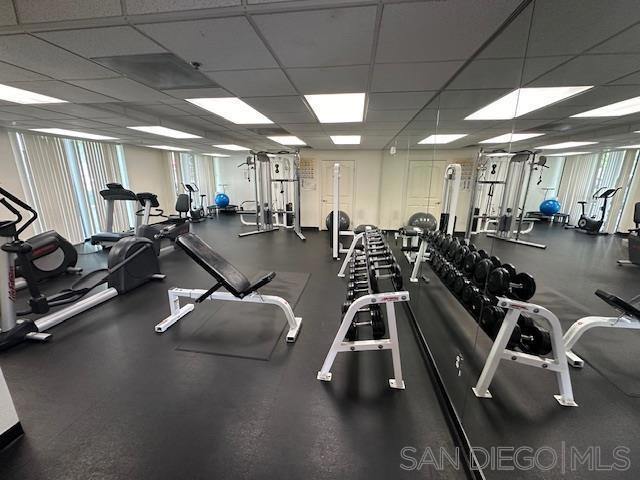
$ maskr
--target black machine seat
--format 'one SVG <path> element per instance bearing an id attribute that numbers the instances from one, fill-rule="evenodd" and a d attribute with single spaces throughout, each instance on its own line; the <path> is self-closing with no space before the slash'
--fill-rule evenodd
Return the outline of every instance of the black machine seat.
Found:
<path id="1" fill-rule="evenodd" d="M 605 301 L 607 304 L 629 316 L 634 317 L 640 321 L 640 311 L 629 303 L 618 297 L 602 290 L 598 289 L 595 293 L 598 297 Z"/>
<path id="2" fill-rule="evenodd" d="M 189 256 L 212 276 L 222 286 L 229 292 L 238 298 L 242 298 L 256 291 L 273 280 L 276 276 L 275 272 L 271 272 L 256 281 L 252 283 L 237 269 L 196 235 L 192 233 L 187 233 L 180 236 L 176 239 L 176 244 L 180 246 Z M 213 292 L 213 288 L 209 291 Z"/>
<path id="3" fill-rule="evenodd" d="M 100 195 L 106 200 L 138 201 L 137 195 L 132 191 L 124 188 L 121 184 L 117 183 L 107 183 L 107 189 L 100 191 Z"/>
<path id="4" fill-rule="evenodd" d="M 407 237 L 415 237 L 420 236 L 424 233 L 422 228 L 409 225 L 402 227 L 399 229 L 399 233 Z"/>
<path id="5" fill-rule="evenodd" d="M 354 233 L 357 234 L 362 233 L 369 230 L 377 230 L 378 227 L 374 225 L 370 224 L 363 224 L 356 226 L 354 229 Z"/>

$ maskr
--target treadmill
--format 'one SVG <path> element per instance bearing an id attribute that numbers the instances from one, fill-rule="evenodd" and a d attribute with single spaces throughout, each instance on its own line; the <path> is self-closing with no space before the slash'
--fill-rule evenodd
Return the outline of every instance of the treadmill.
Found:
<path id="1" fill-rule="evenodd" d="M 106 219 L 107 223 L 105 231 L 97 233 L 91 236 L 91 245 L 100 245 L 104 248 L 109 248 L 123 238 L 134 235 L 136 229 L 132 229 L 122 232 L 113 232 L 115 201 L 129 201 L 138 202 L 138 197 L 133 191 L 126 189 L 119 183 L 108 183 L 107 188 L 99 192 L 102 197 L 107 201 L 107 210 Z"/>

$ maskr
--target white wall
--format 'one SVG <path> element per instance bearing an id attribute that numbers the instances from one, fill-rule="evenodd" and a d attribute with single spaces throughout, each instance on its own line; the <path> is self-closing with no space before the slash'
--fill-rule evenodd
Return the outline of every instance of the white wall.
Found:
<path id="1" fill-rule="evenodd" d="M 171 184 L 171 175 L 168 162 L 163 154 L 160 150 L 129 145 L 125 145 L 124 150 L 129 182 L 129 188 L 135 192 L 151 192 L 157 194 L 160 206 L 166 213 L 173 213 L 175 205 L 176 197 L 175 193 Z"/>
<path id="2" fill-rule="evenodd" d="M 214 158 L 214 171 L 216 186 L 216 190 L 220 192 L 225 190 L 230 199 L 230 203 L 234 205 L 239 205 L 244 201 L 255 200 L 253 170 L 249 172 L 251 182 L 247 181 L 247 167 L 238 168 L 238 165 L 245 162 L 249 153 L 241 153 L 222 158 Z"/>
<path id="3" fill-rule="evenodd" d="M 11 396 L 7 386 L 1 368 L 0 370 L 0 434 L 2 434 L 19 423 L 19 421 Z"/>

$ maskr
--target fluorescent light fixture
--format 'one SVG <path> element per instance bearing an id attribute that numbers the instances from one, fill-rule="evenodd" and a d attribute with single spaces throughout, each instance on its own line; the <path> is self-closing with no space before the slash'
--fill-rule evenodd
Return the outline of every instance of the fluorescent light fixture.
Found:
<path id="1" fill-rule="evenodd" d="M 163 145 L 142 145 L 149 148 L 152 148 L 171 151 L 192 151 L 189 149 L 176 147 Z"/>
<path id="2" fill-rule="evenodd" d="M 320 123 L 339 123 L 362 122 L 364 117 L 365 93 L 347 93 L 343 94 L 325 94 L 305 95 L 306 100 L 308 101 Z"/>
<path id="3" fill-rule="evenodd" d="M 118 140 L 118 138 L 95 134 L 81 132 L 77 131 L 55 128 L 39 128 L 37 129 L 29 129 L 32 131 L 57 135 L 76 138 L 81 138 L 95 140 Z"/>
<path id="4" fill-rule="evenodd" d="M 361 135 L 332 135 L 330 137 L 333 143 L 337 145 L 356 145 L 361 143 Z"/>
<path id="5" fill-rule="evenodd" d="M 189 102 L 217 115 L 222 117 L 231 122 L 237 124 L 269 124 L 273 123 L 271 120 L 240 99 L 233 97 L 227 97 L 225 98 L 197 98 L 185 99 Z"/>
<path id="6" fill-rule="evenodd" d="M 578 147 L 589 145 L 597 144 L 599 142 L 589 142 L 572 141 L 566 142 L 536 147 L 538 149 L 562 149 Z"/>
<path id="7" fill-rule="evenodd" d="M 234 151 L 248 151 L 251 149 L 249 148 L 233 144 L 224 144 L 222 145 L 213 145 L 213 147 Z"/>
<path id="8" fill-rule="evenodd" d="M 562 157 L 580 155 L 584 155 L 592 153 L 593 152 L 585 151 L 569 151 L 571 152 L 553 153 L 549 154 L 545 154 L 545 156 L 550 157 Z"/>
<path id="9" fill-rule="evenodd" d="M 511 157 L 515 155 L 515 153 L 493 152 L 495 153 L 488 153 L 484 154 L 484 156 L 489 157 Z"/>
<path id="10" fill-rule="evenodd" d="M 218 153 L 203 153 L 202 155 L 208 156 L 219 157 L 229 157 L 230 155 Z"/>
<path id="11" fill-rule="evenodd" d="M 503 143 L 511 143 L 520 141 L 544 135 L 544 133 L 509 133 L 501 135 L 479 142 L 480 143 L 494 143 L 498 144 Z"/>
<path id="12" fill-rule="evenodd" d="M 306 143 L 299 138 L 295 136 L 270 136 L 266 137 L 273 141 L 280 144 L 287 146 L 298 145 L 306 145 Z"/>
<path id="13" fill-rule="evenodd" d="M 620 149 L 640 149 L 640 145 L 628 145 L 626 146 L 617 147 Z"/>
<path id="14" fill-rule="evenodd" d="M 0 84 L 0 100 L 3 100 L 15 103 L 26 104 L 38 104 L 61 103 L 68 103 L 67 101 L 56 98 L 43 95 L 6 85 Z"/>
<path id="15" fill-rule="evenodd" d="M 160 126 L 132 126 L 127 128 L 135 130 L 162 136 L 178 139 L 189 139 L 202 138 L 202 137 L 184 132 Z"/>
<path id="16" fill-rule="evenodd" d="M 431 135 L 418 142 L 418 144 L 445 144 L 450 143 L 463 137 L 467 136 L 467 134 L 434 134 L 436 135 Z"/>
<path id="17" fill-rule="evenodd" d="M 567 87 L 545 87 L 523 88 L 517 89 L 466 117 L 465 120 L 505 120 L 518 117 L 578 94 L 594 87 L 590 86 L 569 86 Z"/>
<path id="18" fill-rule="evenodd" d="M 572 117 L 607 117 L 628 115 L 633 113 L 640 112 L 640 96 L 618 102 L 598 108 L 583 112 L 578 114 L 572 115 Z"/>

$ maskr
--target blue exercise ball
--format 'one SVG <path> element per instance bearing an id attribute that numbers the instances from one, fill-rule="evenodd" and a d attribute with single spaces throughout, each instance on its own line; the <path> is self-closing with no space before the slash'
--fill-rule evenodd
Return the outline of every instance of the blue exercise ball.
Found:
<path id="1" fill-rule="evenodd" d="M 224 208 L 228 206 L 230 202 L 230 200 L 228 196 L 224 193 L 218 193 L 215 197 L 214 201 L 215 201 L 216 206 L 220 208 Z"/>
<path id="2" fill-rule="evenodd" d="M 549 199 L 542 202 L 539 207 L 540 212 L 547 216 L 551 216 L 559 212 L 561 208 L 560 202 L 556 199 Z"/>

